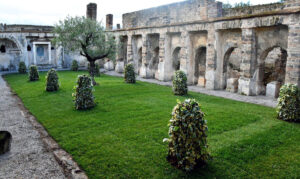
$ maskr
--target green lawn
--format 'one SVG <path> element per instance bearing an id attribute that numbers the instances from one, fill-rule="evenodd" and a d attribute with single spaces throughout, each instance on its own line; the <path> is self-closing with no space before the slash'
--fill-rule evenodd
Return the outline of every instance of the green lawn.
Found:
<path id="1" fill-rule="evenodd" d="M 210 178 L 296 178 L 300 176 L 300 125 L 276 120 L 275 109 L 191 92 L 185 98 L 172 95 L 171 88 L 138 81 L 136 84 L 125 84 L 122 78 L 103 75 L 95 80 L 101 85 L 95 87 L 95 95 L 98 105 L 94 109 L 86 111 L 75 111 L 71 94 L 78 75 L 87 72 L 59 72 L 61 87 L 58 92 L 50 93 L 45 91 L 45 73 L 40 73 L 40 82 L 27 82 L 27 75 L 12 74 L 5 77 L 13 89 L 22 99 L 25 105 L 45 127 L 53 138 L 72 156 L 86 172 L 90 178 L 195 178 L 203 177 Z M 205 113 L 209 128 L 208 141 L 210 152 L 214 159 L 206 166 L 188 174 L 174 168 L 166 161 L 167 145 L 161 141 L 168 136 L 168 122 L 171 117 L 171 112 L 178 99 L 182 100 L 186 98 L 194 98 L 202 104 L 202 109 Z"/>

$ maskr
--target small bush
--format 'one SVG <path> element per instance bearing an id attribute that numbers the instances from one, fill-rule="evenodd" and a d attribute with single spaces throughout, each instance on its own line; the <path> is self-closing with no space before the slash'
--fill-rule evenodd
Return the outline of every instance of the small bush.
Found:
<path id="1" fill-rule="evenodd" d="M 188 91 L 187 84 L 187 78 L 186 74 L 182 71 L 178 70 L 180 71 L 176 71 L 175 74 L 173 81 L 173 93 L 176 95 L 186 95 Z"/>
<path id="2" fill-rule="evenodd" d="M 290 84 L 286 84 L 281 87 L 280 90 L 279 99 L 278 97 L 277 113 L 278 119 L 280 119 L 285 121 L 300 122 L 300 89 L 296 86 L 298 85 Z"/>
<path id="3" fill-rule="evenodd" d="M 100 67 L 98 63 L 95 63 L 95 69 L 94 74 L 97 78 L 98 77 L 100 76 Z M 91 69 L 90 68 L 90 63 L 88 63 L 88 70 L 89 74 Z"/>
<path id="4" fill-rule="evenodd" d="M 20 74 L 25 74 L 27 72 L 27 68 L 26 67 L 25 62 L 21 61 L 19 64 L 19 69 L 18 70 Z"/>
<path id="5" fill-rule="evenodd" d="M 167 159 L 172 165 L 182 170 L 186 171 L 190 171 L 194 169 L 196 165 L 204 164 L 209 158 L 208 147 L 206 137 L 207 139 L 207 127 L 206 122 L 204 119 L 204 114 L 201 110 L 199 104 L 193 99 L 187 99 L 183 102 L 178 101 L 178 104 L 174 108 L 172 113 L 172 117 L 169 123 L 169 138 L 163 140 L 169 143 L 169 149 Z"/>
<path id="6" fill-rule="evenodd" d="M 39 80 L 39 74 L 37 68 L 37 66 L 33 65 L 31 65 L 29 69 L 29 81 L 35 81 Z"/>
<path id="7" fill-rule="evenodd" d="M 71 67 L 71 71 L 78 71 L 78 67 L 79 69 L 78 64 L 78 63 L 75 59 L 74 61 L 73 59 Z"/>
<path id="8" fill-rule="evenodd" d="M 125 82 L 130 83 L 134 83 L 136 82 L 134 68 L 132 64 L 127 64 L 125 67 L 124 76 Z"/>
<path id="9" fill-rule="evenodd" d="M 93 93 L 93 87 L 91 82 L 91 78 L 85 75 L 79 75 L 78 78 L 77 84 L 74 88 L 75 92 L 72 95 L 74 99 L 75 108 L 78 110 L 84 110 L 92 108 L 95 106 L 94 98 Z"/>
<path id="10" fill-rule="evenodd" d="M 59 80 L 56 70 L 52 69 L 48 71 L 46 78 L 46 91 L 57 91 L 59 88 Z"/>

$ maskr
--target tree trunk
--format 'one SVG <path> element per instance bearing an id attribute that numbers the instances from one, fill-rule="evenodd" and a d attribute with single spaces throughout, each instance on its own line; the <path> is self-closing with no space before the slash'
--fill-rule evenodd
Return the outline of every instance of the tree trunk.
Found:
<path id="1" fill-rule="evenodd" d="M 93 60 L 89 60 L 90 66 L 90 68 L 89 73 L 92 80 L 92 83 L 94 86 L 97 85 L 97 84 L 94 78 L 95 74 L 95 69 L 96 71 L 95 66 L 95 61 Z"/>

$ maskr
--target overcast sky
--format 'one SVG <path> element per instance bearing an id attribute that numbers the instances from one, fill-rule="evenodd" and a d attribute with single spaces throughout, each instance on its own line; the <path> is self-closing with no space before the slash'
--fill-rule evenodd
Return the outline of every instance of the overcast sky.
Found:
<path id="1" fill-rule="evenodd" d="M 67 15 L 74 16 L 85 16 L 86 12 L 86 6 L 89 2 L 93 2 L 97 3 L 98 7 L 98 15 L 97 19 L 105 23 L 105 15 L 110 13 L 114 15 L 114 26 L 118 23 L 122 23 L 122 14 L 125 13 L 170 3 L 184 1 L 182 0 L 46 0 L 0 0 L 0 23 L 13 24 L 23 24 L 46 25 L 53 25 L 60 20 L 64 19 Z M 256 4 L 278 2 L 278 0 L 251 0 L 250 4 Z M 229 2 L 233 4 L 237 2 L 248 2 L 248 0 L 218 0 L 226 3 Z"/>

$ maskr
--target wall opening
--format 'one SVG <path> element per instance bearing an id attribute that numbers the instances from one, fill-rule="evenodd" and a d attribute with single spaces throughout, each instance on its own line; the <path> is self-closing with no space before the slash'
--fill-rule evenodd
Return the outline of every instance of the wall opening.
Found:
<path id="1" fill-rule="evenodd" d="M 27 51 L 31 51 L 31 46 L 29 44 L 27 47 Z"/>
<path id="2" fill-rule="evenodd" d="M 11 134 L 7 131 L 0 131 L 0 155 L 4 154 L 10 150 L 12 138 Z"/>
<path id="3" fill-rule="evenodd" d="M 222 72 L 223 78 L 223 85 L 224 83 L 223 89 L 224 89 L 228 90 L 226 91 L 237 92 L 238 88 L 238 81 L 240 77 L 240 63 L 241 53 L 239 48 L 235 47 L 230 47 L 226 52 L 224 56 L 223 67 L 223 74 Z"/>
<path id="4" fill-rule="evenodd" d="M 173 73 L 178 70 L 180 70 L 180 53 L 181 47 L 176 47 L 173 52 L 172 55 L 172 65 Z"/>
<path id="5" fill-rule="evenodd" d="M 281 47 L 275 46 L 264 50 L 260 58 L 260 60 L 258 66 L 259 74 L 257 79 L 259 88 L 260 89 L 259 94 L 262 95 L 266 95 L 276 97 L 278 97 L 280 88 L 285 82 L 286 67 L 287 57 L 287 51 Z"/>
<path id="6" fill-rule="evenodd" d="M 195 81 L 195 84 L 197 84 L 201 86 L 205 87 L 206 79 L 205 81 L 206 64 L 206 47 L 200 47 L 196 49 L 195 54 L 195 65 L 194 76 L 197 81 Z"/>
<path id="7" fill-rule="evenodd" d="M 1 45 L 0 50 L 1 53 L 6 53 L 6 49 L 5 45 Z"/>

